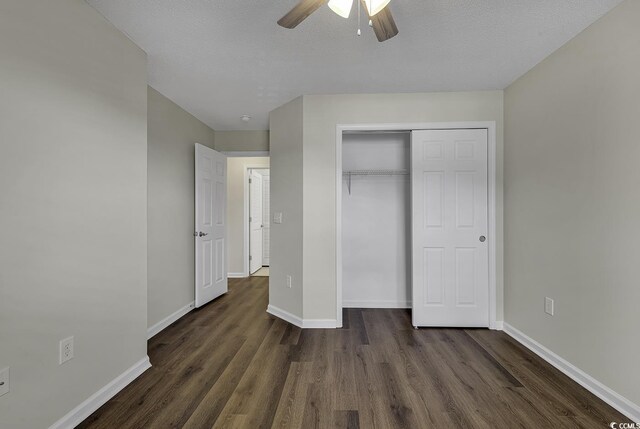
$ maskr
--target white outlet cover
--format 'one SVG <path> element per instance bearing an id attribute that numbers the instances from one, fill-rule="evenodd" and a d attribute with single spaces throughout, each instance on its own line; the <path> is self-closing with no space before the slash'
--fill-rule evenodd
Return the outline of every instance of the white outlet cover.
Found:
<path id="1" fill-rule="evenodd" d="M 282 212 L 275 212 L 273 216 L 273 223 L 278 224 L 282 224 L 283 220 L 283 216 Z"/>
<path id="2" fill-rule="evenodd" d="M 288 275 L 286 278 L 287 286 L 288 288 L 292 288 L 292 276 Z"/>
<path id="3" fill-rule="evenodd" d="M 548 297 L 545 297 L 545 313 L 546 313 L 552 316 L 554 315 L 554 300 Z"/>
<path id="4" fill-rule="evenodd" d="M 60 341 L 59 360 L 59 364 L 61 365 L 66 362 L 74 358 L 74 338 L 75 337 L 71 336 Z"/>
<path id="5" fill-rule="evenodd" d="M 10 374 L 9 367 L 8 367 L 1 370 L 0 371 L 0 396 L 7 394 L 10 390 Z"/>

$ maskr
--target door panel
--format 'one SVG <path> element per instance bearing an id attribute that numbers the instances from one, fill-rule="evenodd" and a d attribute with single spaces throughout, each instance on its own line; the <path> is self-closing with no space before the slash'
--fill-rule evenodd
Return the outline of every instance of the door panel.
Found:
<path id="1" fill-rule="evenodd" d="M 216 239 L 215 251 L 214 256 L 215 254 L 215 270 L 216 276 L 215 281 L 218 282 L 225 280 L 223 279 L 225 271 L 224 267 L 225 257 L 224 259 L 225 253 L 225 242 L 224 238 Z"/>
<path id="2" fill-rule="evenodd" d="M 195 183 L 196 215 L 195 224 L 196 282 L 195 287 L 196 307 L 200 307 L 215 298 L 227 292 L 226 241 L 226 157 L 210 148 L 195 144 Z"/>
<path id="3" fill-rule="evenodd" d="M 412 319 L 415 326 L 489 327 L 488 242 L 480 237 L 486 237 L 488 228 L 488 139 L 487 130 L 430 130 L 412 132 L 412 172 L 413 306 Z"/>
<path id="4" fill-rule="evenodd" d="M 263 203 L 262 201 L 263 209 L 263 257 L 262 266 L 269 266 L 270 264 L 269 260 L 270 254 L 270 175 L 263 175 L 262 179 L 263 181 L 262 185 L 263 187 Z"/>
<path id="5" fill-rule="evenodd" d="M 253 170 L 251 170 L 250 175 L 250 228 L 250 274 L 254 273 L 262 267 L 263 263 L 263 211 L 262 202 L 263 198 L 262 189 L 262 176 Z"/>
<path id="6" fill-rule="evenodd" d="M 440 248 L 427 247 L 423 249 L 424 277 L 424 306 L 443 306 L 445 293 L 443 288 L 444 284 L 444 258 L 445 248 Z"/>

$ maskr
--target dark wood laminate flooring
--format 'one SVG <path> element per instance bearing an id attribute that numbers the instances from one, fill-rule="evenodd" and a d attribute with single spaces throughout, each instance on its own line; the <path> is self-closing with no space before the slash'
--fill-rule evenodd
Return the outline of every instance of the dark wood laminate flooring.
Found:
<path id="1" fill-rule="evenodd" d="M 611 421 L 629 420 L 501 332 L 482 330 L 441 329 L 412 329 L 409 310 L 345 309 L 344 329 L 302 330 L 267 314 L 268 277 L 253 277 L 248 279 L 231 280 L 229 293 L 201 309 L 192 312 L 150 340 L 149 353 L 153 367 L 78 426 L 83 429 L 170 428 L 200 429 L 223 428 L 532 428 L 606 428 Z"/>

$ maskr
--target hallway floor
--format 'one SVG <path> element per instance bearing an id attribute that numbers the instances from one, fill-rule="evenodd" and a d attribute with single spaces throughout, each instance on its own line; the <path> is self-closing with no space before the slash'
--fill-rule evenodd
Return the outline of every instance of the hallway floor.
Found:
<path id="1" fill-rule="evenodd" d="M 83 429 L 164 428 L 367 428 L 605 428 L 611 421 L 626 422 L 626 418 L 501 332 L 482 330 L 434 329 L 412 330 L 409 310 L 350 309 L 345 311 L 343 329 L 302 330 L 267 314 L 268 277 L 230 280 L 229 293 L 201 309 L 193 311 L 150 340 L 149 351 L 152 367 L 79 426 Z"/>
<path id="2" fill-rule="evenodd" d="M 269 277 L 270 273 L 269 267 L 268 266 L 264 266 L 261 268 L 251 275 L 251 276 L 256 277 Z"/>

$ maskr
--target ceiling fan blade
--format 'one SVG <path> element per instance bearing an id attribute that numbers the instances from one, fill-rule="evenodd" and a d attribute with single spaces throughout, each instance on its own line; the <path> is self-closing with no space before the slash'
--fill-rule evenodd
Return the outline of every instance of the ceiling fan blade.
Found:
<path id="1" fill-rule="evenodd" d="M 301 0 L 299 3 L 277 22 L 280 26 L 291 29 L 294 28 L 320 7 L 327 3 L 327 0 Z"/>
<path id="2" fill-rule="evenodd" d="M 396 36 L 399 32 L 398 28 L 391 13 L 389 6 L 388 6 L 374 16 L 370 17 L 375 34 L 379 42 L 383 42 Z M 361 0 L 367 11 L 365 0 Z"/>

